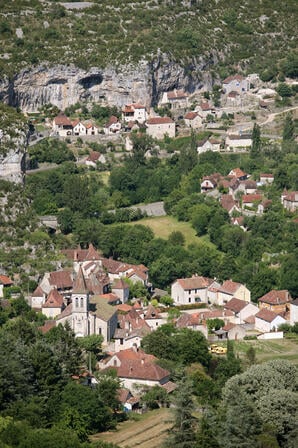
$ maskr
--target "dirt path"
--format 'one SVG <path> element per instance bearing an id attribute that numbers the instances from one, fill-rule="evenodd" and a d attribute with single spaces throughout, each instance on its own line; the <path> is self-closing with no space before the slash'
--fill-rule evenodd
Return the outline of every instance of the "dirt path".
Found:
<path id="1" fill-rule="evenodd" d="M 171 425 L 171 411 L 168 409 L 161 409 L 149 412 L 141 416 L 141 421 L 132 421 L 130 420 L 119 424 L 116 431 L 103 433 L 92 436 L 92 441 L 101 440 L 119 445 L 122 448 L 134 448 L 138 447 L 147 448 L 160 448 L 163 441 L 167 435 L 167 431 Z"/>
<path id="2" fill-rule="evenodd" d="M 294 106 L 296 107 L 289 108 L 279 112 L 274 113 L 270 113 L 267 118 L 264 122 L 258 124 L 261 126 L 265 125 L 273 121 L 274 121 L 275 117 L 279 115 L 281 115 L 285 113 L 289 112 L 298 108 L 298 106 Z"/>

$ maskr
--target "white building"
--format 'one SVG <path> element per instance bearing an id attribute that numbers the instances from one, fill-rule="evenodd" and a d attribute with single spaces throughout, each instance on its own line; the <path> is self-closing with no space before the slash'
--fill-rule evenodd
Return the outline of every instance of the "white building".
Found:
<path id="1" fill-rule="evenodd" d="M 202 126 L 202 116 L 197 112 L 189 111 L 184 117 L 185 125 L 190 128 L 194 129 L 201 128 Z"/>
<path id="2" fill-rule="evenodd" d="M 67 117 L 63 114 L 59 114 L 58 116 L 54 118 L 53 123 L 53 131 L 54 133 L 60 135 L 58 136 L 66 137 L 72 135 L 73 126 L 72 123 L 68 117 Z"/>
<path id="3" fill-rule="evenodd" d="M 176 134 L 176 129 L 175 122 L 169 117 L 153 117 L 155 118 L 148 119 L 146 123 L 147 126 L 146 133 L 152 137 L 156 139 L 162 139 L 166 136 L 171 137 L 169 138 L 174 138 Z"/>
<path id="4" fill-rule="evenodd" d="M 139 123 L 143 123 L 145 122 L 147 118 L 147 114 L 145 106 L 142 105 L 137 103 L 134 103 L 130 104 L 126 104 L 122 110 L 122 120 L 126 122 L 127 123 L 131 121 L 138 121 Z"/>
<path id="5" fill-rule="evenodd" d="M 249 90 L 249 81 L 245 78 L 242 76 L 238 74 L 227 77 L 223 82 L 222 88 L 224 93 L 228 94 L 233 91 L 233 92 L 237 92 L 239 94 L 246 92 Z"/>
<path id="6" fill-rule="evenodd" d="M 235 318 L 233 319 L 233 323 L 236 324 L 241 324 L 245 323 L 245 320 L 250 316 L 256 315 L 259 311 L 259 309 L 257 306 L 250 302 L 249 303 L 243 300 L 238 299 L 236 298 L 232 298 L 231 300 L 224 305 L 224 309 L 234 312 Z"/>
<path id="7" fill-rule="evenodd" d="M 175 304 L 180 305 L 203 302 L 204 303 L 208 303 L 207 289 L 214 281 L 211 279 L 200 276 L 194 276 L 190 278 L 178 279 L 172 284 L 171 289 L 171 296 Z"/>
<path id="8" fill-rule="evenodd" d="M 248 149 L 251 147 L 252 143 L 252 139 L 250 135 L 244 135 L 246 134 L 240 135 L 234 135 L 230 134 L 232 135 L 227 135 L 225 145 L 226 143 L 226 146 L 229 151 L 233 151 L 237 149 Z"/>
<path id="9" fill-rule="evenodd" d="M 290 303 L 290 324 L 293 325 L 298 322 L 298 299 L 296 299 Z"/>
<path id="10" fill-rule="evenodd" d="M 260 331 L 264 333 L 267 333 L 273 331 L 277 331 L 279 326 L 284 323 L 286 323 L 286 320 L 281 316 L 267 309 L 261 309 L 255 316 L 255 329 Z"/>
<path id="11" fill-rule="evenodd" d="M 86 127 L 81 121 L 77 120 L 73 122 L 72 121 L 73 131 L 73 135 L 78 136 L 83 136 L 87 134 L 87 130 Z"/>

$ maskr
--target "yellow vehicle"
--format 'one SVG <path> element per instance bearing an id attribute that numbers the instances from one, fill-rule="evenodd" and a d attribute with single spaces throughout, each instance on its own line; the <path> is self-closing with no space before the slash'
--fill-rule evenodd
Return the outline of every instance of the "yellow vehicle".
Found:
<path id="1" fill-rule="evenodd" d="M 226 354 L 227 352 L 227 348 L 219 346 L 216 344 L 212 344 L 210 347 L 210 349 L 211 353 L 220 354 Z"/>

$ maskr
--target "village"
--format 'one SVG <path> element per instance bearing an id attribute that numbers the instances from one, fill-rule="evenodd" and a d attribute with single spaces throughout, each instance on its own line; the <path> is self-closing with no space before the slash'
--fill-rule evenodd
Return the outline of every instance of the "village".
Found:
<path id="1" fill-rule="evenodd" d="M 134 265 L 106 258 L 90 244 L 88 249 L 70 249 L 62 250 L 63 257 L 72 264 L 69 268 L 45 273 L 37 288 L 27 299 L 32 310 L 43 314 L 47 319 L 40 330 L 44 335 L 55 326 L 67 325 L 78 338 L 94 335 L 101 335 L 103 339 L 103 356 L 96 366 L 96 370 L 103 371 L 110 368 L 115 368 L 122 387 L 120 396 L 125 410 L 139 412 L 140 398 L 150 387 L 159 386 L 165 389 L 167 393 L 173 392 L 177 386 L 170 379 L 170 372 L 156 364 L 157 358 L 144 352 L 141 345 L 143 337 L 155 331 L 163 325 L 170 323 L 178 329 L 188 329 L 202 333 L 209 341 L 211 354 L 218 356 L 227 353 L 224 344 L 228 341 L 240 341 L 244 339 L 275 340 L 283 338 L 283 331 L 278 328 L 286 324 L 293 325 L 298 323 L 298 299 L 293 299 L 288 290 L 271 290 L 255 302 L 251 302 L 251 293 L 245 285 L 231 280 L 220 282 L 215 278 L 207 278 L 194 273 L 191 278 L 180 278 L 172 282 L 170 296 L 166 291 L 154 288 L 149 279 L 149 269 L 143 265 Z M 130 290 L 135 283 L 148 290 L 150 299 L 131 297 Z M 8 276 L 0 275 L 0 296 L 5 295 L 5 289 L 10 287 L 14 284 Z M 89 372 L 89 377 L 92 384 L 96 384 L 96 377 Z"/>

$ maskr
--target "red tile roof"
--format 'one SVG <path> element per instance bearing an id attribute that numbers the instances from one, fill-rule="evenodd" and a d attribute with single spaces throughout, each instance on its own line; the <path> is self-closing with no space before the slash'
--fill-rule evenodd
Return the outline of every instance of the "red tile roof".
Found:
<path id="1" fill-rule="evenodd" d="M 182 90 L 176 90 L 175 88 L 175 90 L 167 92 L 167 95 L 168 99 L 182 99 L 187 98 L 187 94 Z"/>
<path id="2" fill-rule="evenodd" d="M 47 298 L 45 303 L 41 306 L 44 308 L 61 308 L 63 305 L 63 298 L 56 289 L 52 289 L 49 294 Z"/>
<path id="3" fill-rule="evenodd" d="M 197 112 L 193 112 L 191 111 L 187 113 L 184 118 L 190 120 L 191 120 L 195 119 L 198 115 L 198 113 Z"/>
<path id="4" fill-rule="evenodd" d="M 0 284 L 1 284 L 5 286 L 9 286 L 13 284 L 13 282 L 8 276 L 4 275 L 0 275 Z"/>
<path id="5" fill-rule="evenodd" d="M 87 159 L 85 160 L 90 161 L 96 163 L 99 159 L 101 155 L 101 153 L 97 151 L 91 151 Z"/>
<path id="6" fill-rule="evenodd" d="M 40 286 L 38 286 L 34 291 L 32 295 L 32 297 L 43 297 L 45 293 L 44 292 Z"/>
<path id="7" fill-rule="evenodd" d="M 219 289 L 219 291 L 227 294 L 232 295 L 238 290 L 241 285 L 241 283 L 234 282 L 231 280 L 226 280 Z"/>
<path id="8" fill-rule="evenodd" d="M 274 175 L 269 173 L 270 174 L 266 173 L 261 173 L 260 175 L 260 179 L 261 177 L 270 178 L 274 178 Z"/>
<path id="9" fill-rule="evenodd" d="M 262 302 L 273 305 L 285 304 L 291 302 L 291 297 L 288 290 L 272 290 L 257 300 L 260 302 Z"/>
<path id="10" fill-rule="evenodd" d="M 127 378 L 139 380 L 158 381 L 158 382 L 168 377 L 170 372 L 168 370 L 164 369 L 154 362 L 147 362 L 146 359 L 140 359 L 136 360 L 126 360 L 122 361 L 120 366 L 117 369 L 117 373 L 120 378 Z"/>
<path id="11" fill-rule="evenodd" d="M 113 124 L 119 123 L 117 122 L 119 121 L 117 117 L 112 115 L 109 119 L 109 120 L 105 125 L 106 128 L 110 127 Z"/>
<path id="12" fill-rule="evenodd" d="M 116 294 L 112 293 L 108 293 L 104 294 L 100 294 L 98 297 L 103 300 L 108 301 L 106 302 L 110 304 L 121 301 L 120 300 L 119 298 Z"/>
<path id="13" fill-rule="evenodd" d="M 226 78 L 223 82 L 223 84 L 229 84 L 230 82 L 234 80 L 241 81 L 244 79 L 243 76 L 242 76 L 238 74 L 234 75 L 232 75 Z"/>
<path id="14" fill-rule="evenodd" d="M 174 123 L 174 121 L 169 117 L 155 117 L 147 120 L 147 125 L 152 125 L 167 124 Z"/>
<path id="15" fill-rule="evenodd" d="M 243 300 L 241 300 L 236 298 L 232 298 L 228 303 L 224 305 L 224 308 L 232 311 L 236 313 L 239 313 L 242 309 L 246 307 L 248 303 Z"/>
<path id="16" fill-rule="evenodd" d="M 255 316 L 255 318 L 258 318 L 263 320 L 267 322 L 272 322 L 275 318 L 279 316 L 279 314 L 277 314 L 270 310 L 266 309 L 261 309 Z"/>
<path id="17" fill-rule="evenodd" d="M 190 278 L 178 279 L 176 280 L 179 284 L 184 290 L 193 289 L 204 289 L 211 285 L 213 281 L 212 279 L 200 276 L 194 276 Z"/>
<path id="18" fill-rule="evenodd" d="M 49 331 L 56 326 L 56 321 L 54 320 L 47 320 L 49 321 L 45 321 L 44 325 L 40 327 L 38 327 L 38 331 L 39 330 L 44 334 L 45 334 Z"/>
<path id="19" fill-rule="evenodd" d="M 230 171 L 229 175 L 234 176 L 237 178 L 241 178 L 242 177 L 247 176 L 247 174 L 239 168 L 237 167 Z M 232 137 L 241 138 L 241 136 L 229 136 L 230 139 L 232 139 Z"/>
<path id="20" fill-rule="evenodd" d="M 128 312 L 133 308 L 130 305 L 126 304 L 121 304 L 116 306 L 117 310 L 124 312 Z"/>
<path id="21" fill-rule="evenodd" d="M 72 127 L 72 123 L 71 123 L 70 119 L 63 114 L 59 114 L 58 116 L 54 118 L 54 121 L 56 125 L 63 126 L 68 126 Z"/>
<path id="22" fill-rule="evenodd" d="M 243 195 L 242 198 L 242 203 L 250 203 L 262 201 L 263 197 L 263 195 L 261 194 L 249 194 L 247 195 Z"/>
<path id="23" fill-rule="evenodd" d="M 227 331 L 227 332 L 231 330 L 232 328 L 236 327 L 236 324 L 229 322 L 223 327 L 222 326 L 222 330 Z"/>
<path id="24" fill-rule="evenodd" d="M 229 212 L 230 212 L 235 205 L 236 205 L 236 201 L 234 199 L 232 195 L 227 194 L 223 194 L 221 197 L 221 201 L 220 199 L 221 205 L 222 207 Z"/>
<path id="25" fill-rule="evenodd" d="M 72 281 L 71 273 L 68 271 L 60 270 L 62 271 L 58 271 L 50 272 L 49 278 L 49 282 L 51 286 L 57 287 L 57 289 L 68 289 L 72 288 L 73 284 L 73 279 Z"/>
<path id="26" fill-rule="evenodd" d="M 129 285 L 121 278 L 121 279 L 116 280 L 112 285 L 112 289 L 129 289 Z"/>
<path id="27" fill-rule="evenodd" d="M 297 202 L 298 200 L 298 191 L 294 191 L 286 195 L 284 199 L 291 202 Z"/>

